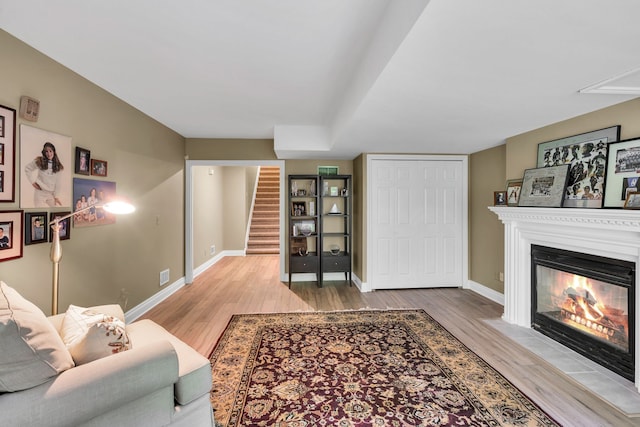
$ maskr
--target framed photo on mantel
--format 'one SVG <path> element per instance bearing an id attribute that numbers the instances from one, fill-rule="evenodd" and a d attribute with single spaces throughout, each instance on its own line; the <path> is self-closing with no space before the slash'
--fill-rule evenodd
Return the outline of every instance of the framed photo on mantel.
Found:
<path id="1" fill-rule="evenodd" d="M 569 165 L 569 173 L 563 207 L 592 208 L 602 208 L 605 189 L 605 176 L 608 172 L 606 167 L 608 146 L 611 143 L 619 140 L 621 126 L 617 125 L 606 128 L 538 144 L 538 152 L 537 167 L 549 167 L 563 165 Z"/>
<path id="2" fill-rule="evenodd" d="M 523 207 L 563 207 L 566 184 L 568 178 L 569 164 L 559 166 L 547 167 L 525 170 L 518 206 Z"/>

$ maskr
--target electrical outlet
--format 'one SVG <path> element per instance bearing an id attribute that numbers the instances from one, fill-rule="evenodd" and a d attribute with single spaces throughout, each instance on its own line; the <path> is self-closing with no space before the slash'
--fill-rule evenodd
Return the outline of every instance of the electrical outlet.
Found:
<path id="1" fill-rule="evenodd" d="M 214 255 L 216 251 L 215 245 L 211 245 L 210 250 L 210 255 Z"/>
<path id="2" fill-rule="evenodd" d="M 500 282 L 504 282 L 504 273 L 502 272 L 499 273 L 499 278 Z"/>
<path id="3" fill-rule="evenodd" d="M 170 278 L 170 271 L 171 270 L 167 269 L 160 272 L 160 286 L 162 286 L 169 282 Z"/>

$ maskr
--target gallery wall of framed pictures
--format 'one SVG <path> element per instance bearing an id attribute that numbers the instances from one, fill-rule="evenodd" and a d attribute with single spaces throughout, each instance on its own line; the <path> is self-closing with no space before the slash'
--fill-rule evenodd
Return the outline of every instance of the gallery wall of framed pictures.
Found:
<path id="1" fill-rule="evenodd" d="M 595 209 L 602 208 L 615 208 L 638 209 L 640 201 L 636 193 L 640 193 L 640 137 L 620 141 L 621 125 L 614 125 L 606 128 L 545 142 L 538 143 L 536 168 L 526 169 L 523 178 L 506 181 L 506 205 L 525 207 L 554 207 Z M 494 205 L 497 204 L 494 191 Z"/>
<path id="2" fill-rule="evenodd" d="M 0 203 L 19 203 L 21 210 L 0 210 L 0 262 L 23 257 L 23 246 L 51 242 L 52 235 L 49 225 L 53 219 L 66 215 L 80 208 L 80 192 L 85 199 L 85 203 L 103 203 L 115 196 L 115 182 L 102 180 L 108 176 L 108 161 L 93 158 L 89 149 L 78 146 L 72 151 L 72 137 L 24 124 L 17 129 L 15 108 L 0 105 Z M 75 216 L 62 222 L 61 240 L 68 240 L 71 236 L 71 227 L 110 224 L 115 223 L 115 219 L 98 207 L 94 210 L 88 210 L 88 216 L 82 216 L 83 221 L 74 222 Z M 92 177 L 97 179 L 72 178 L 73 174 Z M 21 158 L 15 158 L 18 151 Z"/>

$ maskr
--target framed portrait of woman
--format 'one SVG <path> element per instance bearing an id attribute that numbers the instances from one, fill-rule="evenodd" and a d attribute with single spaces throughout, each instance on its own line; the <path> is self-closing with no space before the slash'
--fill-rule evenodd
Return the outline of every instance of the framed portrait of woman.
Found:
<path id="1" fill-rule="evenodd" d="M 71 152 L 71 137 L 58 134 L 22 124 L 20 128 L 20 156 L 21 160 L 20 173 L 20 208 L 71 208 L 71 177 L 74 168 Z"/>

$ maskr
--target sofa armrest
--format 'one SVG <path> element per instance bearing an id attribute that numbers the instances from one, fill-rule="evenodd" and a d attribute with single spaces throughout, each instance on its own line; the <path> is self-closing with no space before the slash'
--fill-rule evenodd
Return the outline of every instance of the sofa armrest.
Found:
<path id="1" fill-rule="evenodd" d="M 166 387 L 173 389 L 173 385 L 178 379 L 178 358 L 173 346 L 167 341 L 159 341 L 116 354 L 64 371 L 51 381 L 28 390 L 0 395 L 0 413 L 4 422 L 8 425 L 33 425 L 64 426 L 81 424 L 101 414 L 115 409 L 135 400 Z M 172 401 L 166 405 L 168 413 L 174 408 Z"/>

